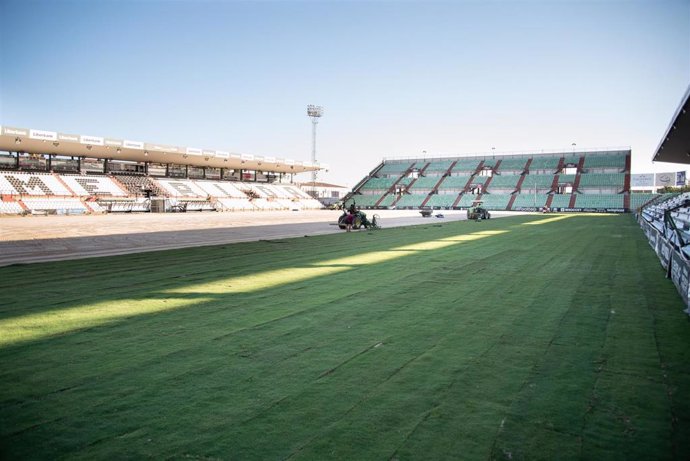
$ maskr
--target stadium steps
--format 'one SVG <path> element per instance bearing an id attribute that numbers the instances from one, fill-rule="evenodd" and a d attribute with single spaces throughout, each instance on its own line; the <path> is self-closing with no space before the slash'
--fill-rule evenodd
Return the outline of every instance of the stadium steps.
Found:
<path id="1" fill-rule="evenodd" d="M 423 168 L 419 170 L 418 175 L 418 177 L 414 178 L 408 183 L 406 187 L 406 192 L 407 190 L 409 194 L 409 191 L 417 181 L 419 177 L 424 175 L 425 170 L 427 169 L 430 164 L 431 163 L 426 163 Z M 414 167 L 415 163 L 410 169 L 410 172 Z"/>
<path id="2" fill-rule="evenodd" d="M 122 191 L 125 196 L 127 196 L 131 195 L 131 194 L 127 187 L 117 179 L 115 175 L 109 174 L 111 175 L 107 175 L 115 185 L 116 186 Z"/>
<path id="3" fill-rule="evenodd" d="M 572 193 L 570 199 L 568 207 L 570 208 L 574 208 L 576 205 L 577 195 L 576 193 Z"/>
<path id="4" fill-rule="evenodd" d="M 53 173 L 52 176 L 68 191 L 73 195 L 71 196 L 77 196 L 77 195 L 67 184 L 58 173 Z"/>
<path id="5" fill-rule="evenodd" d="M 520 177 L 516 186 L 516 190 L 519 191 L 523 190 L 522 189 L 522 185 L 525 180 L 526 175 L 525 174 L 521 174 Z M 527 168 L 531 162 L 531 158 L 530 158 L 527 164 Z"/>
<path id="6" fill-rule="evenodd" d="M 519 194 L 512 194 L 510 199 L 506 208 L 506 210 L 511 211 L 512 209 L 512 207 L 518 195 Z M 522 177 L 521 180 L 519 181 L 522 181 Z M 524 176 L 523 177 L 524 179 Z"/>
<path id="7" fill-rule="evenodd" d="M 524 173 L 525 171 L 529 171 L 529 169 L 533 159 L 531 156 L 530 158 L 528 158 L 526 163 L 523 169 L 523 179 L 524 177 Z"/>
<path id="8" fill-rule="evenodd" d="M 378 200 L 374 207 L 379 207 L 384 200 L 388 194 L 390 194 L 395 191 L 396 186 L 407 176 L 414 167 L 417 162 L 414 162 L 408 166 L 408 167 L 389 188 L 387 194 L 384 194 L 379 201 Z M 394 206 L 396 201 L 400 198 L 398 197 L 388 206 Z"/>
<path id="9" fill-rule="evenodd" d="M 630 194 L 626 192 L 624 195 L 623 207 L 625 210 L 629 210 L 630 208 Z M 628 176 L 630 175 L 625 175 Z"/>
<path id="10" fill-rule="evenodd" d="M 557 166 L 557 171 L 559 175 L 562 170 L 563 170 L 565 163 L 565 158 L 563 157 L 561 157 Z"/>
<path id="11" fill-rule="evenodd" d="M 575 179 L 573 185 L 573 191 L 575 191 L 579 190 L 581 179 L 582 174 L 578 172 L 575 177 Z"/>
<path id="12" fill-rule="evenodd" d="M 437 193 L 440 186 L 446 177 L 450 176 L 452 170 L 455 166 L 457 164 L 457 160 L 453 161 L 449 167 L 441 177 L 433 188 L 428 196 L 424 201 L 421 206 L 426 206 L 427 202 L 431 199 L 432 195 Z"/>
<path id="13" fill-rule="evenodd" d="M 553 194 L 548 194 L 545 206 L 550 209 L 553 201 Z"/>
<path id="14" fill-rule="evenodd" d="M 489 177 L 484 184 L 482 190 L 486 190 L 489 186 L 493 178 L 493 175 Z"/>
<path id="15" fill-rule="evenodd" d="M 558 188 L 560 174 L 555 174 L 551 186 L 551 192 L 556 191 Z M 563 163 L 563 159 L 561 159 L 560 162 Z M 558 170 L 561 171 L 561 169 Z"/>
<path id="16" fill-rule="evenodd" d="M 485 162 L 483 159 L 478 165 L 475 171 L 473 176 L 476 175 L 477 175 L 483 170 Z"/>
<path id="17" fill-rule="evenodd" d="M 577 168 L 577 173 L 580 174 L 584 170 L 585 156 L 580 156 L 580 157 Z"/>
<path id="18" fill-rule="evenodd" d="M 581 156 L 578 163 L 577 170 L 574 183 L 573 186 L 573 191 L 577 191 L 579 188 L 582 172 L 584 167 L 585 157 Z"/>

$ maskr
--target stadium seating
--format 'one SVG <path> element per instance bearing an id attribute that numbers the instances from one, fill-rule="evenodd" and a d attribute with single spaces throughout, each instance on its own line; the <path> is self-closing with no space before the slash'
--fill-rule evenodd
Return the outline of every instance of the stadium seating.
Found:
<path id="1" fill-rule="evenodd" d="M 453 168 L 452 173 L 454 175 L 470 175 L 475 172 L 481 160 L 473 159 L 460 159 Z"/>
<path id="2" fill-rule="evenodd" d="M 224 197 L 216 199 L 216 208 L 220 211 L 240 211 L 255 210 L 256 208 L 248 199 L 236 198 L 228 198 Z"/>
<path id="3" fill-rule="evenodd" d="M 371 177 L 362 187 L 363 190 L 378 190 L 387 191 L 395 183 L 398 178 L 397 177 L 391 178 L 385 177 L 381 178 Z"/>
<path id="4" fill-rule="evenodd" d="M 47 212 L 61 214 L 81 214 L 86 213 L 89 211 L 83 203 L 78 198 L 23 198 L 22 203 L 33 212 Z"/>
<path id="5" fill-rule="evenodd" d="M 624 208 L 624 194 L 576 194 L 577 198 L 575 204 L 575 208 Z"/>
<path id="6" fill-rule="evenodd" d="M 123 197 L 129 194 L 108 176 L 94 175 L 61 175 L 60 177 L 69 188 L 78 196 L 119 196 Z"/>
<path id="7" fill-rule="evenodd" d="M 465 187 L 471 178 L 470 176 L 447 176 L 439 186 L 439 190 L 456 191 L 462 191 Z"/>
<path id="8" fill-rule="evenodd" d="M 411 191 L 415 191 L 415 193 L 420 193 L 417 191 L 423 190 L 427 190 L 429 191 L 434 188 L 441 178 L 439 177 L 419 177 L 414 183 L 410 189 Z"/>
<path id="9" fill-rule="evenodd" d="M 516 158 L 512 158 L 508 157 L 509 158 L 503 158 L 499 167 L 498 171 L 502 172 L 507 171 L 513 171 L 522 172 L 527 162 L 527 158 L 521 157 Z"/>
<path id="10" fill-rule="evenodd" d="M 0 194 L 39 196 L 47 195 L 64 196 L 73 196 L 73 193 L 64 186 L 60 181 L 56 175 L 49 173 L 6 172 L 0 172 Z"/>
<path id="11" fill-rule="evenodd" d="M 561 184 L 574 184 L 574 183 L 576 179 L 576 175 L 574 174 L 561 174 L 559 175 L 558 176 L 558 183 Z"/>
<path id="12" fill-rule="evenodd" d="M 485 176 L 477 175 L 472 178 L 471 184 L 474 185 L 483 185 L 489 180 L 490 176 Z"/>
<path id="13" fill-rule="evenodd" d="M 515 190 L 521 176 L 517 175 L 494 175 L 489 186 L 489 189 L 505 189 L 511 191 L 511 192 Z"/>
<path id="14" fill-rule="evenodd" d="M 152 180 L 149 177 L 140 175 L 119 175 L 114 177 L 115 180 L 124 187 L 127 192 L 132 196 L 142 195 L 145 190 L 151 190 L 153 196 L 165 196 L 165 192 Z"/>
<path id="15" fill-rule="evenodd" d="M 563 165 L 579 165 L 579 164 L 581 157 L 580 155 L 564 155 L 563 158 Z"/>
<path id="16" fill-rule="evenodd" d="M 550 190 L 554 179 L 554 175 L 550 174 L 529 174 L 524 176 L 524 180 L 521 186 L 522 193 L 528 192 L 533 190 L 536 184 L 537 190 Z"/>
<path id="17" fill-rule="evenodd" d="M 398 197 L 393 194 L 389 194 L 384 197 L 379 206 L 384 207 L 391 207 Z"/>
<path id="18" fill-rule="evenodd" d="M 414 207 L 416 208 L 421 206 L 421 205 L 427 197 L 427 194 L 404 194 L 396 204 L 396 208 Z"/>
<path id="19" fill-rule="evenodd" d="M 21 214 L 25 211 L 18 202 L 14 201 L 0 201 L 0 214 Z"/>
<path id="20" fill-rule="evenodd" d="M 427 201 L 426 206 L 443 208 L 448 208 L 452 207 L 455 201 L 458 197 L 458 194 L 435 194 L 430 197 L 431 198 Z"/>
<path id="21" fill-rule="evenodd" d="M 594 173 L 581 174 L 579 186 L 581 188 L 616 188 L 621 189 L 625 183 L 625 174 L 621 173 L 598 174 Z"/>
<path id="22" fill-rule="evenodd" d="M 615 154 L 601 155 L 586 155 L 584 163 L 584 168 L 588 170 L 593 169 L 601 170 L 602 169 L 606 170 L 611 169 L 623 170 L 626 165 L 626 157 L 625 153 L 613 153 Z"/>
<path id="23" fill-rule="evenodd" d="M 484 207 L 490 210 L 505 210 L 511 198 L 511 194 L 483 194 L 481 198 Z"/>
<path id="24" fill-rule="evenodd" d="M 635 210 L 645 205 L 649 202 L 660 196 L 660 194 L 646 193 L 630 193 L 630 205 L 631 209 Z"/>
<path id="25" fill-rule="evenodd" d="M 523 193 L 516 196 L 511 209 L 515 210 L 521 208 L 540 208 L 545 206 L 548 196 L 544 194 L 537 194 L 536 196 L 533 194 L 527 194 Z"/>
<path id="26" fill-rule="evenodd" d="M 534 172 L 543 171 L 554 173 L 558 167 L 560 159 L 559 157 L 539 157 L 535 156 L 532 160 L 529 169 L 530 173 L 534 174 Z"/>
<path id="27" fill-rule="evenodd" d="M 447 171 L 454 162 L 450 160 L 445 160 L 443 161 L 433 161 L 429 163 L 428 167 L 424 170 L 425 174 L 429 175 L 434 173 L 441 174 Z"/>
<path id="28" fill-rule="evenodd" d="M 457 206 L 464 208 L 470 207 L 476 200 L 480 200 L 478 195 L 467 194 L 463 194 L 460 201 Z"/>
<path id="29" fill-rule="evenodd" d="M 411 168 L 414 162 L 404 161 L 399 162 L 395 161 L 386 161 L 383 166 L 378 172 L 379 175 L 395 175 L 399 176 L 410 168 Z"/>
<path id="30" fill-rule="evenodd" d="M 199 198 L 205 198 L 209 195 L 195 184 L 193 180 L 185 179 L 156 178 L 156 183 L 164 190 L 167 196 L 174 198 L 184 197 Z"/>
<path id="31" fill-rule="evenodd" d="M 551 204 L 551 208 L 569 208 L 572 194 L 554 194 L 552 200 Z"/>
<path id="32" fill-rule="evenodd" d="M 368 194 L 362 194 L 360 195 L 355 195 L 353 196 L 345 202 L 345 206 L 348 207 L 354 202 L 357 206 L 362 207 L 374 207 L 381 198 L 383 194 L 374 194 L 376 195 Z"/>

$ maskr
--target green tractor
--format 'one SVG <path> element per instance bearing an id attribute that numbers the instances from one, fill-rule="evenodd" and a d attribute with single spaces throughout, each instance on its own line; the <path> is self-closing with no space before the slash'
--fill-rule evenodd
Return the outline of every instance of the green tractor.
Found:
<path id="1" fill-rule="evenodd" d="M 352 227 L 354 229 L 366 228 L 367 229 L 380 229 L 380 226 L 378 222 L 380 218 L 378 214 L 373 215 L 371 220 L 368 219 L 366 214 L 360 210 L 353 210 L 354 220 Z M 338 225 L 340 229 L 346 229 L 347 225 L 346 223 L 346 219 L 348 215 L 348 211 L 344 210 L 343 214 L 339 217 L 338 221 Z"/>
<path id="2" fill-rule="evenodd" d="M 478 201 L 473 203 L 471 207 L 468 208 L 467 213 L 467 219 L 471 220 L 482 221 L 480 220 L 490 219 L 491 216 L 488 210 L 482 206 L 482 202 Z"/>

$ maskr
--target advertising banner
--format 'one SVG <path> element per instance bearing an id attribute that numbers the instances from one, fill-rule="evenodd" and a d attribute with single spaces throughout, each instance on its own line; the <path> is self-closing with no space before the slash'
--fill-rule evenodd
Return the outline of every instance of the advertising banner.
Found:
<path id="1" fill-rule="evenodd" d="M 654 173 L 648 174 L 631 174 L 631 187 L 640 187 L 638 188 L 647 187 L 654 187 Z"/>
<path id="2" fill-rule="evenodd" d="M 105 146 L 117 147 L 121 147 L 123 143 L 123 141 L 121 140 L 106 138 L 104 142 Z"/>
<path id="3" fill-rule="evenodd" d="M 57 132 L 30 129 L 30 138 L 35 139 L 49 141 L 57 141 Z"/>
<path id="4" fill-rule="evenodd" d="M 690 293 L 688 292 L 690 289 L 690 267 L 687 261 L 686 262 L 678 252 L 674 252 L 672 257 L 671 278 L 673 282 L 676 286 L 686 305 L 690 302 Z"/>
<path id="5" fill-rule="evenodd" d="M 673 252 L 673 248 L 666 240 L 662 238 L 658 238 L 657 251 L 661 264 L 664 269 L 668 270 L 671 257 L 671 253 Z"/>
<path id="6" fill-rule="evenodd" d="M 655 187 L 675 186 L 676 176 L 675 172 L 669 172 L 667 173 L 656 173 L 655 178 Z"/>
<path id="7" fill-rule="evenodd" d="M 29 133 L 29 131 L 25 129 L 9 127 L 5 126 L 3 129 L 2 134 L 9 135 L 23 136 L 27 136 Z"/>
<path id="8" fill-rule="evenodd" d="M 678 171 L 680 172 L 676 172 L 676 181 L 675 185 L 678 186 L 684 186 L 686 183 L 686 172 L 684 171 Z"/>
<path id="9" fill-rule="evenodd" d="M 123 147 L 131 149 L 135 149 L 142 150 L 144 149 L 144 143 L 142 142 L 128 140 L 124 140 L 123 143 Z"/>
<path id="10" fill-rule="evenodd" d="M 104 138 L 100 137 L 83 135 L 80 138 L 80 143 L 82 144 L 93 145 L 103 146 L 104 144 Z"/>
<path id="11" fill-rule="evenodd" d="M 58 141 L 71 142 L 79 142 L 79 136 L 75 134 L 59 133 L 58 134 Z"/>

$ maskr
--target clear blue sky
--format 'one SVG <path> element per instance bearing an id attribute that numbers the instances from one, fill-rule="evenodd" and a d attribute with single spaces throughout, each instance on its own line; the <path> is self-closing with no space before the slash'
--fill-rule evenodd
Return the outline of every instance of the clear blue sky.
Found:
<path id="1" fill-rule="evenodd" d="M 650 158 L 690 82 L 690 1 L 627 1 L 381 2 L 336 2 L 124 1 L 0 0 L 0 124 L 310 160 L 312 127 L 306 115 L 306 104 L 324 105 L 325 113 L 318 127 L 318 159 L 332 167 L 320 179 L 352 186 L 384 157 L 481 153 L 569 147 L 632 146 L 634 172 L 686 169 L 677 165 L 651 164 Z"/>

